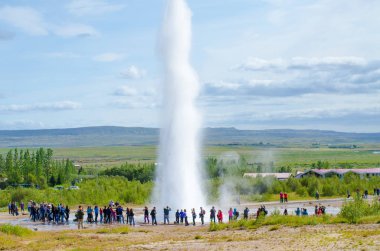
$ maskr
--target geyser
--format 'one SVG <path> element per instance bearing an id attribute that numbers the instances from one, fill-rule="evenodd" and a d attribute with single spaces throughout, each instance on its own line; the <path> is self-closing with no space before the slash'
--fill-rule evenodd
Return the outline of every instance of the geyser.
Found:
<path id="1" fill-rule="evenodd" d="M 191 37 L 191 12 L 185 0 L 167 0 L 163 23 L 159 41 L 159 51 L 163 66 L 164 79 L 163 84 L 163 110 L 160 139 L 159 158 L 156 174 L 156 183 L 153 196 L 153 201 L 158 207 L 169 206 L 174 210 L 185 208 L 189 211 L 191 207 L 199 209 L 205 202 L 201 187 L 201 170 L 200 149 L 201 117 L 195 103 L 199 93 L 200 85 L 197 76 L 190 63 Z"/>

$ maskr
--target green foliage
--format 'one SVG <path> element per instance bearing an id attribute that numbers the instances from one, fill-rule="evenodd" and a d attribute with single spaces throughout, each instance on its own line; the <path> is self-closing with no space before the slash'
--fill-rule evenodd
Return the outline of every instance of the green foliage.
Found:
<path id="1" fill-rule="evenodd" d="M 33 233 L 32 230 L 16 225 L 6 224 L 2 225 L 0 225 L 0 232 L 10 235 L 21 236 L 19 237 L 31 235 Z"/>
<path id="2" fill-rule="evenodd" d="M 347 220 L 351 223 L 358 223 L 360 219 L 364 217 L 375 216 L 379 216 L 380 214 L 380 203 L 377 201 L 370 203 L 364 200 L 360 197 L 356 197 L 353 201 L 346 202 L 343 206 L 340 213 L 340 216 Z"/>
<path id="3" fill-rule="evenodd" d="M 101 205 L 107 205 L 110 200 L 117 201 L 121 203 L 125 203 L 142 204 L 148 200 L 152 190 L 153 182 L 141 183 L 138 181 L 129 181 L 123 177 L 100 177 L 97 179 L 87 179 L 77 185 L 81 188 L 78 190 L 55 190 L 51 188 L 42 190 L 30 188 L 15 188 L 4 191 L 0 191 L 2 197 L 4 196 L 18 202 L 32 200 L 39 202 L 49 201 L 55 204 L 62 203 L 66 205 L 70 205 L 87 204 L 92 205 L 96 204 Z M 0 206 L 6 206 L 9 201 L 1 200 Z"/>
<path id="4" fill-rule="evenodd" d="M 115 167 L 108 169 L 105 170 L 99 173 L 99 175 L 114 176 L 121 176 L 126 178 L 131 181 L 135 180 L 143 183 L 154 180 L 154 176 L 155 168 L 154 163 L 151 163 L 147 164 L 143 163 L 133 164 L 126 163 L 122 165 L 120 166 L 122 167 Z"/>
<path id="5" fill-rule="evenodd" d="M 0 154 L 0 177 L 6 177 L 7 179 L 3 187 L 10 185 L 15 186 L 21 184 L 29 186 L 37 186 L 44 188 L 48 185 L 54 186 L 57 182 L 58 177 L 60 182 L 63 183 L 69 181 L 75 172 L 74 164 L 68 160 L 53 160 L 53 149 L 48 149 L 40 148 L 31 153 L 29 150 L 20 150 L 16 149 L 7 151 L 5 158 Z"/>

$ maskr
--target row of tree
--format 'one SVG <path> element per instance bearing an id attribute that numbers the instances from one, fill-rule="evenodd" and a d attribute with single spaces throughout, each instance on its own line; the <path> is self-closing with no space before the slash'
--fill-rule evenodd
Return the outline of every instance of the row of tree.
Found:
<path id="1" fill-rule="evenodd" d="M 53 149 L 48 149 L 40 148 L 34 151 L 14 149 L 8 151 L 8 153 L 4 155 L 0 154 L 0 177 L 2 182 L 2 186 L 6 186 L 11 185 L 16 186 L 22 184 L 34 186 L 35 185 L 42 188 L 59 184 L 71 181 L 73 175 L 77 173 L 77 171 L 72 161 L 68 159 L 64 160 L 57 160 L 53 158 Z"/>

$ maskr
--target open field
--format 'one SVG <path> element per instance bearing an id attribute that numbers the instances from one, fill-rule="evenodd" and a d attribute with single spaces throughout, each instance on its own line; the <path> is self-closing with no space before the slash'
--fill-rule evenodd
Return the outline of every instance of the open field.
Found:
<path id="1" fill-rule="evenodd" d="M 10 234 L 0 233 L 0 249 L 5 250 L 110 250 L 228 250 L 334 250 L 340 249 L 359 250 L 378 250 L 380 246 L 380 230 L 378 224 L 355 225 L 339 224 L 303 226 L 298 227 L 274 226 L 267 226 L 249 230 L 225 230 L 214 232 L 210 232 L 207 226 L 191 226 L 187 227 L 181 226 L 141 226 L 133 228 L 121 227 L 109 227 L 85 230 L 39 232 L 27 233 L 21 236 Z"/>
<path id="2" fill-rule="evenodd" d="M 380 167 L 380 154 L 375 154 L 380 150 L 380 146 L 365 147 L 356 149 L 307 148 L 266 148 L 251 146 L 208 146 L 203 149 L 203 157 L 211 156 L 215 157 L 234 158 L 237 154 L 245 157 L 248 162 L 252 163 L 259 162 L 268 163 L 273 161 L 276 166 L 306 167 L 312 163 L 319 161 L 327 161 L 332 165 L 339 165 L 350 164 L 356 167 Z M 129 146 L 89 147 L 67 148 L 53 148 L 55 158 L 60 159 L 68 158 L 77 162 L 86 167 L 96 167 L 101 168 L 113 166 L 118 166 L 126 162 L 156 162 L 157 156 L 157 146 L 149 145 L 151 146 Z M 0 148 L 0 154 L 4 154 L 10 149 L 6 148 Z"/>

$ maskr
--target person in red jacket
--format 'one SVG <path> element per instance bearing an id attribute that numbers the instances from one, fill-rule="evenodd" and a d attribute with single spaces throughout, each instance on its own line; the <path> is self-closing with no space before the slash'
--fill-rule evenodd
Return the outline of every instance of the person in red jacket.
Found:
<path id="1" fill-rule="evenodd" d="M 286 192 L 283 194 L 284 198 L 284 202 L 287 203 L 288 201 L 288 194 Z"/>
<path id="2" fill-rule="evenodd" d="M 218 210 L 217 216 L 219 224 L 220 223 L 224 222 L 223 221 L 223 214 L 221 210 Z"/>

